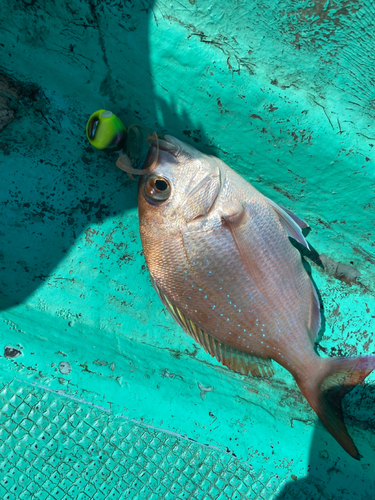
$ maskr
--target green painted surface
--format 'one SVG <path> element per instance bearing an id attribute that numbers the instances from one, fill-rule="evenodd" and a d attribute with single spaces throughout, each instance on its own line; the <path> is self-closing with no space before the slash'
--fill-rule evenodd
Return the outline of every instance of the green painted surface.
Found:
<path id="1" fill-rule="evenodd" d="M 255 481 L 260 473 L 265 487 L 260 498 L 336 499 L 369 498 L 373 487 L 374 449 L 374 392 L 370 384 L 353 392 L 346 399 L 345 411 L 349 429 L 364 458 L 359 463 L 347 456 L 317 420 L 288 373 L 280 367 L 271 381 L 247 379 L 222 368 L 189 339 L 165 312 L 150 284 L 138 234 L 136 185 L 114 166 L 116 155 L 94 151 L 85 138 L 85 123 L 95 109 L 111 109 L 127 124 L 140 122 L 152 130 L 171 133 L 224 160 L 265 194 L 307 220 L 312 228 L 308 239 L 326 266 L 320 269 L 315 253 L 306 257 L 323 303 L 325 319 L 318 351 L 323 355 L 374 354 L 373 337 L 375 320 L 374 279 L 374 113 L 373 8 L 371 2 L 265 1 L 254 6 L 238 0 L 227 4 L 205 0 L 144 2 L 116 1 L 27 2 L 0 1 L 0 72 L 14 79 L 0 83 L 3 96 L 13 89 L 14 99 L 0 98 L 0 119 L 5 123 L 15 117 L 0 133 L 1 198 L 0 255 L 0 367 L 3 383 L 22 393 L 26 402 L 36 391 L 66 412 L 84 411 L 104 429 L 108 419 L 125 418 L 177 434 L 178 446 L 185 446 L 181 435 L 197 441 L 198 452 L 208 456 L 213 449 L 226 468 L 235 453 L 240 465 Z M 33 482 L 37 471 L 19 464 L 15 473 Z M 15 432 L 27 448 L 27 431 L 11 416 Z M 8 360 L 4 355 L 6 345 L 20 350 L 23 355 Z M 50 434 L 57 447 L 63 446 L 65 435 Z M 204 486 L 198 480 L 196 498 L 204 498 Z M 129 468 L 119 462 L 119 482 Z M 122 498 L 130 483 L 124 482 L 124 492 L 102 498 Z M 35 498 L 62 498 L 42 494 L 42 486 Z M 47 430 L 52 414 L 40 424 Z M 85 442 L 76 461 L 82 464 Z M 4 404 L 12 392 L 2 392 Z M 18 496 L 2 484 L 12 499 Z"/>
<path id="2" fill-rule="evenodd" d="M 175 435 L 145 426 L 138 422 L 121 417 L 114 417 L 109 410 L 105 413 L 81 400 L 57 398 L 53 392 L 34 386 L 27 386 L 17 380 L 3 385 L 0 392 L 1 404 L 1 462 L 2 478 L 0 482 L 1 498 L 5 500 L 37 498 L 80 499 L 172 499 L 203 498 L 209 500 L 223 500 L 229 498 L 244 500 L 250 496 L 265 498 L 264 494 L 277 491 L 281 480 L 276 473 L 271 477 L 266 477 L 262 468 L 257 472 L 248 464 L 243 464 L 228 453 L 224 454 L 213 448 L 205 447 Z"/>

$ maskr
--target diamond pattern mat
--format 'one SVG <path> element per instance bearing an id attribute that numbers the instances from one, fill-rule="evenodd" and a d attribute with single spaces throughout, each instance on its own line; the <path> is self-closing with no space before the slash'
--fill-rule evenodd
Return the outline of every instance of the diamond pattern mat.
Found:
<path id="1" fill-rule="evenodd" d="M 0 498 L 7 500 L 39 499 L 44 500 L 122 500 L 126 499 L 153 500 L 189 499 L 220 500 L 229 499 L 238 500 L 251 499 L 264 500 L 273 498 L 285 483 L 285 479 L 264 470 L 255 471 L 249 464 L 244 464 L 230 454 L 198 444 L 180 436 L 114 416 L 87 403 L 73 400 L 42 388 L 16 380 L 0 386 Z"/>

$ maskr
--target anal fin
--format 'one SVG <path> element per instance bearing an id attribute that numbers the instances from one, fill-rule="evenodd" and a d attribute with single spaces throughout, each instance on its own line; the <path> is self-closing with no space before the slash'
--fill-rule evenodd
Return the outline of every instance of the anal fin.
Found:
<path id="1" fill-rule="evenodd" d="M 203 347 L 205 351 L 226 367 L 238 373 L 248 376 L 250 374 L 255 377 L 270 377 L 274 375 L 274 370 L 272 362 L 269 358 L 264 359 L 254 356 L 248 354 L 232 348 L 220 342 L 199 327 L 184 314 L 177 306 L 173 305 L 162 291 L 157 287 L 156 283 L 152 280 L 154 286 L 163 304 L 178 324 L 198 343 Z"/>

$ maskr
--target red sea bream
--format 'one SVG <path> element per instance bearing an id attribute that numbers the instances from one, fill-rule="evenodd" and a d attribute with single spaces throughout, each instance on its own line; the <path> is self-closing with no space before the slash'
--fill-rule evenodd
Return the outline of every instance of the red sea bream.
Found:
<path id="1" fill-rule="evenodd" d="M 155 287 L 163 303 L 182 328 L 227 367 L 245 375 L 272 376 L 274 360 L 288 370 L 294 377 L 301 391 L 329 431 L 350 455 L 359 460 L 360 455 L 343 422 L 340 402 L 347 389 L 361 382 L 375 368 L 375 358 L 320 358 L 314 350 L 314 342 L 320 327 L 320 309 L 316 291 L 302 264 L 301 255 L 291 243 L 289 237 L 308 247 L 301 229 L 308 225 L 291 212 L 268 199 L 219 159 L 202 153 L 169 135 L 163 140 L 151 145 L 141 177 L 139 188 L 139 223 L 145 258 Z"/>

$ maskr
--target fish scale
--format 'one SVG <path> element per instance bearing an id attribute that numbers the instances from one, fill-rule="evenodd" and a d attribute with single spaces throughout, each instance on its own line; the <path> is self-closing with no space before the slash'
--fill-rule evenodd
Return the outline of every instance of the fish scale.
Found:
<path id="1" fill-rule="evenodd" d="M 278 362 L 293 375 L 302 393 L 332 435 L 352 457 L 359 459 L 360 455 L 343 422 L 341 406 L 341 399 L 350 388 L 363 381 L 375 366 L 375 357 L 323 359 L 314 352 L 314 342 L 320 327 L 320 312 L 317 294 L 303 266 L 300 254 L 289 241 L 289 237 L 308 247 L 301 229 L 308 226 L 303 220 L 264 196 L 219 159 L 202 154 L 194 148 L 170 136 L 166 136 L 164 140 L 151 146 L 141 176 L 138 199 L 141 238 L 145 257 L 154 286 L 161 300 L 178 324 L 208 352 L 226 366 L 240 373 L 271 377 L 274 372 L 270 360 Z M 336 385 L 340 390 L 331 391 Z"/>
<path id="2" fill-rule="evenodd" d="M 261 327 L 257 327 L 255 320 L 259 318 L 259 324 L 265 324 L 264 331 L 279 333 L 273 311 L 266 303 L 276 303 L 272 296 L 268 302 L 264 299 L 252 277 L 248 274 L 227 227 L 223 226 L 206 233 L 204 239 L 199 232 L 189 232 L 184 237 L 187 254 L 191 262 L 195 261 L 200 263 L 201 278 L 205 283 L 207 289 L 216 289 L 215 298 L 223 305 L 242 323 L 242 328 L 235 332 L 236 338 L 245 326 L 253 336 L 253 341 L 259 336 L 263 335 Z M 262 268 L 264 279 L 263 289 L 267 291 L 267 296 L 275 289 L 268 286 L 270 278 L 275 280 L 275 272 L 279 269 L 283 271 L 279 262 L 275 261 L 262 259 L 262 247 L 259 247 L 259 252 L 254 257 L 263 264 Z M 300 275 L 300 280 L 288 279 L 280 272 L 278 277 L 281 287 L 285 287 L 287 294 L 298 293 L 305 282 L 309 280 L 304 270 Z M 227 335 L 223 337 L 229 327 L 219 319 L 221 323 L 218 334 L 212 328 L 207 331 L 220 340 L 229 342 L 233 347 L 237 347 Z M 259 355 L 265 355 L 265 350 L 260 344 L 258 353 L 252 341 L 252 347 L 249 352 L 253 352 Z M 199 256 L 205 254 L 215 256 L 223 256 L 225 260 L 211 258 L 209 262 Z M 240 280 L 229 280 L 226 272 L 228 268 L 233 276 L 241 276 Z M 234 310 L 233 303 L 238 307 Z M 305 313 L 305 308 L 300 310 Z M 229 300 L 226 295 L 230 295 Z"/>
<path id="3" fill-rule="evenodd" d="M 263 244 L 256 247 L 254 257 L 262 268 L 262 287 L 255 283 L 241 259 L 228 227 L 222 224 L 221 217 L 216 213 L 211 214 L 211 230 L 206 230 L 187 228 L 181 238 L 178 219 L 168 219 L 169 228 L 161 239 L 159 232 L 148 235 L 147 242 L 152 251 L 144 253 L 152 258 L 147 262 L 151 273 L 161 290 L 194 322 L 219 341 L 235 349 L 265 358 L 269 357 L 271 350 L 277 360 L 292 370 L 294 365 L 284 359 L 282 343 L 294 346 L 298 356 L 312 347 L 304 336 L 297 343 L 292 336 L 296 328 L 294 322 L 302 331 L 307 328 L 310 307 L 299 307 L 296 315 L 282 316 L 284 307 L 289 307 L 289 312 L 293 312 L 297 300 L 290 300 L 285 304 L 285 298 L 300 296 L 301 289 L 306 283 L 310 295 L 306 302 L 312 302 L 311 283 L 302 266 L 296 268 L 293 276 L 290 272 L 290 259 L 280 265 L 283 255 L 293 252 L 294 260 L 300 264 L 299 254 L 290 244 L 277 219 L 264 202 L 260 193 L 251 187 L 250 192 L 246 192 L 244 180 L 231 171 L 232 179 L 222 178 L 223 196 L 232 196 L 231 190 L 243 197 L 244 205 L 249 204 L 248 198 L 252 199 L 252 215 L 255 222 L 259 219 L 262 223 L 254 226 L 254 237 Z M 281 308 L 278 313 L 283 322 L 282 329 L 277 322 L 274 309 L 278 303 Z M 238 307 L 236 311 L 231 305 L 233 301 Z M 273 249 L 278 244 L 278 255 Z M 279 288 L 274 287 L 277 278 Z M 186 216 L 186 201 L 183 209 Z M 232 280 L 239 275 L 240 280 Z M 304 359 L 298 359 L 300 365 Z M 175 232 L 176 238 L 170 237 Z M 304 345 L 300 347 L 301 340 Z"/>

